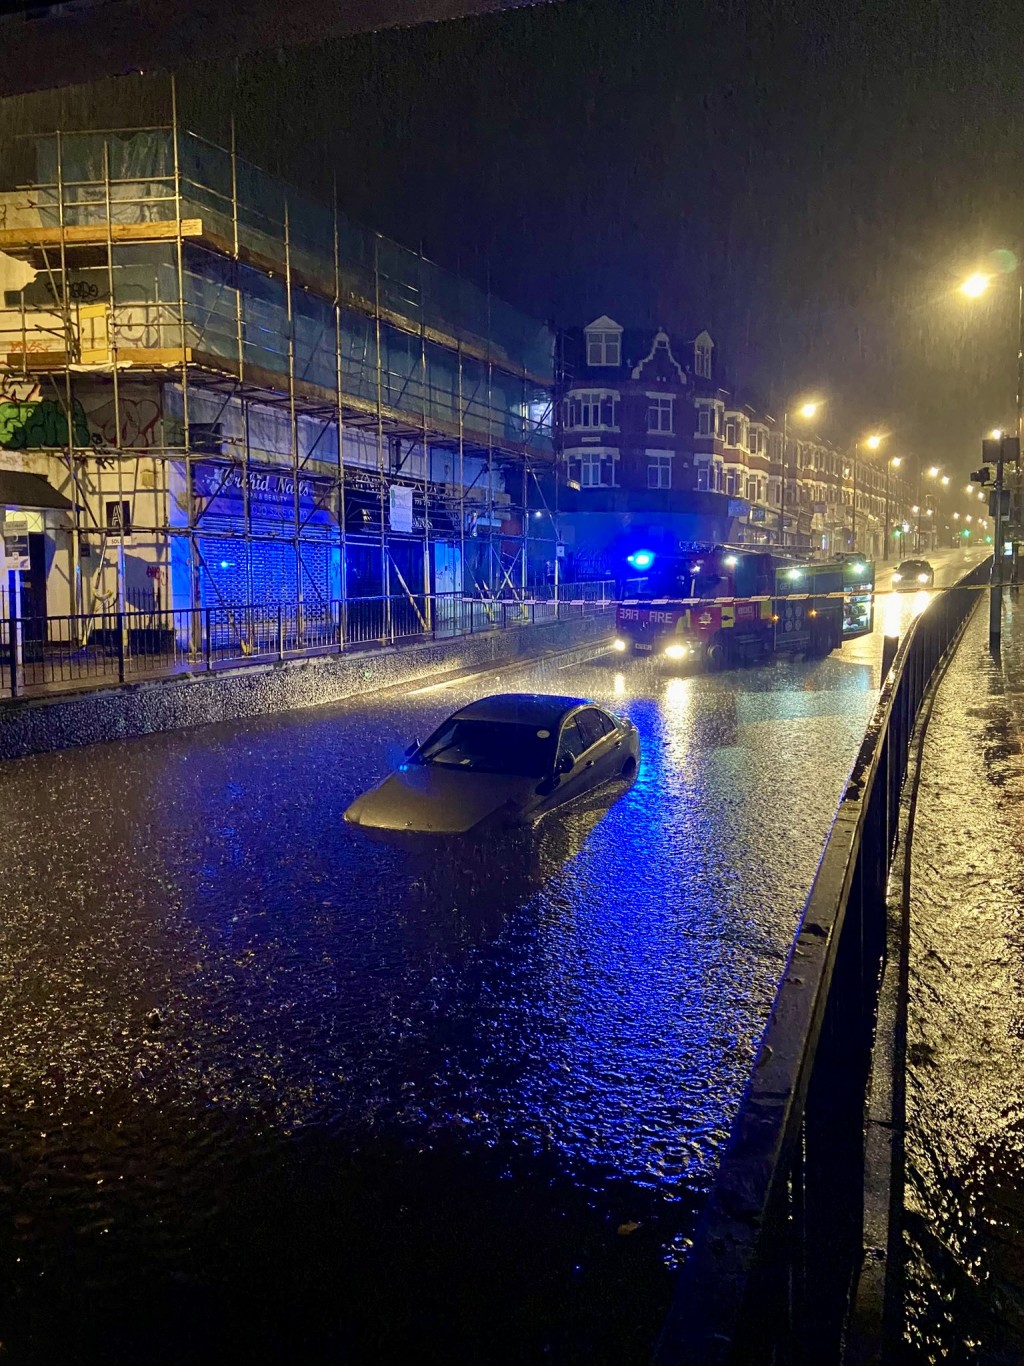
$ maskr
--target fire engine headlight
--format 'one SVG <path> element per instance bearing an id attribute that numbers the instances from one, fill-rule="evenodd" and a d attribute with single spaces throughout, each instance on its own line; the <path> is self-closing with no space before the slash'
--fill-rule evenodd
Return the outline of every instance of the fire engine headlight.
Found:
<path id="1" fill-rule="evenodd" d="M 918 574 L 918 582 L 923 583 L 928 583 L 928 574 L 923 572 Z"/>
<path id="2" fill-rule="evenodd" d="M 900 582 L 902 579 L 902 575 L 895 571 L 892 575 L 892 582 Z"/>
<path id="3" fill-rule="evenodd" d="M 613 649 L 618 652 L 624 652 L 627 647 L 626 641 L 618 637 L 613 643 Z"/>
<path id="4" fill-rule="evenodd" d="M 664 651 L 665 657 L 674 660 L 684 658 L 689 652 L 688 646 L 680 644 L 670 644 Z"/>

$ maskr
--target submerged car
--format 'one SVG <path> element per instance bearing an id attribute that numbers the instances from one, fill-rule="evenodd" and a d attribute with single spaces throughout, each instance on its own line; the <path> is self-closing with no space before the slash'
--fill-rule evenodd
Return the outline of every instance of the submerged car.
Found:
<path id="1" fill-rule="evenodd" d="M 445 720 L 424 743 L 411 745 L 401 766 L 377 786 L 356 799 L 345 812 L 345 821 L 367 830 L 435 835 L 467 834 L 484 826 L 528 826 L 547 812 L 609 781 L 634 776 L 640 761 L 639 737 L 635 725 L 585 700 L 538 694 L 503 694 L 474 701 Z"/>
<path id="2" fill-rule="evenodd" d="M 918 591 L 922 589 L 934 587 L 934 568 L 928 561 L 923 559 L 909 559 L 898 564 L 892 575 L 892 582 L 896 591 Z"/>

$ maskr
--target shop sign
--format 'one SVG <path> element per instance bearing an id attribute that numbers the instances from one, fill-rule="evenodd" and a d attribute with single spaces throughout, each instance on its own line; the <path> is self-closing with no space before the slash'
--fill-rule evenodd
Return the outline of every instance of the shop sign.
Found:
<path id="1" fill-rule="evenodd" d="M 28 517 L 23 513 L 9 509 L 0 519 L 3 539 L 3 570 L 8 571 L 28 572 L 30 568 L 28 531 Z"/>
<path id="2" fill-rule="evenodd" d="M 250 466 L 247 485 L 251 521 L 293 522 L 296 514 L 296 492 L 298 505 L 298 520 L 303 527 L 333 524 L 331 481 L 313 476 L 299 476 L 297 480 L 289 473 Z M 243 516 L 246 494 L 246 482 L 244 468 L 200 461 L 192 466 L 194 496 L 199 504 L 199 515 L 237 519 Z"/>

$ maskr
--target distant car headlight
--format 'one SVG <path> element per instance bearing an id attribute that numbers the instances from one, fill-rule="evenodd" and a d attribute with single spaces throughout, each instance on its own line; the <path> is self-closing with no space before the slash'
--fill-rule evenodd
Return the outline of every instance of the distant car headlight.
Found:
<path id="1" fill-rule="evenodd" d="M 619 652 L 623 652 L 627 649 L 627 644 L 625 640 L 618 638 L 613 643 L 613 649 Z"/>
<path id="2" fill-rule="evenodd" d="M 902 580 L 902 576 L 899 572 L 894 572 L 892 576 L 892 582 L 899 582 Z"/>
<path id="3" fill-rule="evenodd" d="M 918 582 L 923 583 L 927 583 L 929 579 L 929 574 L 922 572 L 917 575 Z"/>
<path id="4" fill-rule="evenodd" d="M 665 648 L 664 653 L 665 657 L 672 659 L 680 659 L 685 657 L 689 652 L 689 648 L 681 644 L 671 644 Z"/>

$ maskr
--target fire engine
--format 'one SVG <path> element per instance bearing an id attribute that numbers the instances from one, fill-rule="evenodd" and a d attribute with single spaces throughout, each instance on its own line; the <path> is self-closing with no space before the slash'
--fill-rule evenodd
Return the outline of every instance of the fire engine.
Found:
<path id="1" fill-rule="evenodd" d="M 803 562 L 784 556 L 742 547 L 707 546 L 679 556 L 664 557 L 637 550 L 628 558 L 632 568 L 643 571 L 642 577 L 630 580 L 617 608 L 615 649 L 675 664 L 694 662 L 708 669 L 718 669 L 783 651 L 821 657 L 840 647 L 843 640 L 868 633 L 873 627 L 873 565 L 853 555 L 829 562 Z"/>

